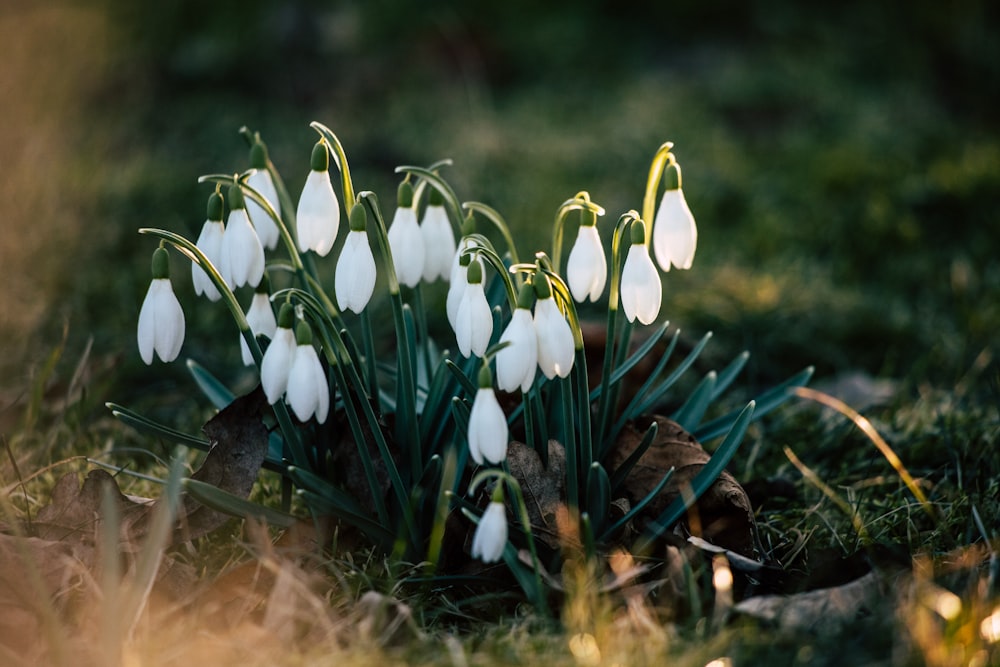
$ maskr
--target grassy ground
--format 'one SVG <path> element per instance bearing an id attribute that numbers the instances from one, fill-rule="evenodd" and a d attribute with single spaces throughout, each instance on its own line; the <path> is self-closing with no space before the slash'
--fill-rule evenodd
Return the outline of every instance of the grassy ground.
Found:
<path id="1" fill-rule="evenodd" d="M 305 177 L 314 119 L 337 131 L 352 161 L 356 186 L 392 200 L 395 166 L 453 158 L 451 179 L 462 198 L 489 202 L 511 221 L 522 251 L 545 246 L 554 207 L 583 188 L 613 217 L 640 204 L 648 162 L 662 141 L 674 140 L 701 237 L 694 270 L 667 275 L 664 314 L 694 336 L 711 329 L 719 360 L 748 348 L 752 355 L 741 389 L 750 392 L 814 363 L 819 384 L 861 405 L 874 395 L 870 384 L 850 396 L 836 380 L 851 372 L 880 381 L 879 403 L 864 410 L 939 508 L 936 522 L 923 516 L 891 467 L 848 422 L 801 401 L 753 431 L 732 470 L 741 482 L 787 478 L 795 494 L 763 503 L 758 517 L 775 556 L 789 557 L 804 545 L 850 557 L 863 552 L 849 518 L 788 462 L 785 445 L 851 504 L 876 542 L 893 547 L 896 560 L 934 563 L 937 584 L 986 606 L 997 594 L 977 589 L 989 573 L 957 563 L 981 537 L 970 512 L 974 506 L 994 532 L 998 506 L 1000 268 L 994 199 L 1000 190 L 1000 136 L 994 120 L 1000 57 L 989 31 L 996 10 L 974 1 L 948 11 L 920 2 L 903 16 L 865 3 L 805 10 L 777 2 L 734 4 L 718 15 L 691 8 L 607 9 L 599 3 L 547 4 L 547 9 L 489 8 L 479 15 L 438 1 L 416 12 L 402 3 L 383 0 L 361 8 L 225 3 L 207 16 L 191 2 L 138 15 L 125 3 L 18 6 L 0 11 L 0 42 L 12 45 L 1 72 L 9 94 L 0 141 L 14 160 L 0 191 L 4 274 L 1 424 L 23 474 L 67 458 L 151 445 L 109 420 L 105 400 L 123 400 L 185 430 L 195 430 L 208 414 L 179 367 L 143 367 L 135 351 L 134 326 L 153 245 L 133 232 L 149 224 L 195 235 L 209 189 L 196 183 L 197 175 L 245 168 L 245 146 L 236 131 L 244 124 L 262 132 L 292 191 Z M 653 625 L 615 613 L 615 598 L 590 615 L 607 664 L 657 662 L 667 653 L 692 666 L 728 654 L 736 665 L 762 660 L 786 664 L 942 664 L 932 646 L 961 647 L 972 617 L 939 624 L 924 617 L 915 588 L 905 588 L 835 633 L 786 634 L 739 623 L 721 629 L 696 618 L 664 625 L 655 603 L 643 608 Z M 519 661 L 588 664 L 568 647 L 573 628 L 560 633 L 522 609 L 485 630 L 413 600 L 423 638 L 382 649 L 388 662 L 498 664 Z M 222 313 L 200 304 L 190 312 L 186 355 L 214 368 L 235 367 L 239 352 Z M 374 646 L 338 642 L 346 657 L 362 663 Z M 307 650 L 287 664 L 324 664 Z M 387 591 L 392 581 L 374 567 L 375 588 Z M 189 293 L 189 278 L 176 268 L 178 292 Z"/>

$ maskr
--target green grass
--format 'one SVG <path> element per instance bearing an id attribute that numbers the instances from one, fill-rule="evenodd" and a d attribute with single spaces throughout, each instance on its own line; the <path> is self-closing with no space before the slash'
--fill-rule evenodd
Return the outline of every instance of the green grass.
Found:
<path id="1" fill-rule="evenodd" d="M 892 400 L 864 411 L 930 497 L 939 517 L 931 522 L 872 443 L 841 417 L 801 401 L 754 428 L 730 469 L 741 483 L 783 478 L 795 493 L 763 502 L 757 517 L 770 554 L 810 573 L 803 553 L 862 558 L 869 550 L 847 514 L 799 474 L 782 451 L 787 446 L 855 511 L 870 539 L 900 562 L 934 563 L 934 581 L 971 601 L 964 617 L 947 623 L 928 615 L 916 592 L 921 576 L 834 634 L 789 634 L 742 620 L 724 628 L 675 610 L 654 595 L 640 607 L 654 625 L 626 616 L 623 596 L 581 597 L 567 605 L 563 629 L 504 598 L 475 612 L 459 606 L 461 590 L 429 595 L 395 589 L 394 576 L 360 547 L 323 565 L 324 580 L 339 584 L 316 597 L 336 612 L 345 640 L 311 636 L 312 643 L 271 646 L 259 658 L 289 664 L 324 664 L 332 650 L 350 664 L 366 664 L 376 650 L 387 664 L 457 664 L 457 649 L 474 665 L 525 663 L 579 664 L 568 645 L 576 631 L 595 634 L 608 664 L 704 664 L 726 655 L 736 664 L 939 664 L 928 645 L 955 651 L 978 636 L 971 617 L 997 603 L 996 589 L 984 590 L 989 568 L 969 546 L 985 542 L 971 515 L 974 507 L 991 530 L 1000 511 L 1000 370 L 995 332 L 1000 328 L 1000 266 L 996 257 L 995 200 L 1000 182 L 1000 136 L 989 114 L 996 102 L 997 54 L 986 32 L 991 9 L 971 5 L 942 17 L 920 2 L 903 18 L 860 3 L 813 13 L 774 2 L 740 6 L 728 22 L 688 7 L 604 16 L 597 5 L 547 8 L 527 22 L 517 11 L 491 8 L 487 23 L 437 2 L 419 14 L 385 1 L 366 9 L 323 12 L 333 39 L 297 40 L 302 24 L 269 31 L 274 15 L 261 3 L 243 7 L 241 34 L 220 14 L 194 23 L 182 10 L 138 26 L 122 7 L 93 13 L 109 46 L 97 76 L 81 93 L 79 110 L 55 129 L 32 125 L 40 138 L 60 138 L 38 196 L 59 185 L 71 243 L 44 246 L 45 286 L 45 313 L 24 329 L 5 318 L 2 333 L 19 344 L 3 355 L 3 435 L 24 476 L 74 456 L 98 456 L 165 474 L 142 448 L 166 460 L 170 451 L 113 423 L 103 401 L 128 399 L 129 406 L 192 433 L 211 415 L 179 364 L 146 368 L 137 359 L 134 328 L 153 245 L 133 232 L 146 224 L 196 234 L 209 190 L 195 182 L 200 174 L 244 169 L 246 148 L 236 131 L 245 124 L 261 132 L 294 194 L 305 176 L 314 119 L 334 128 L 350 156 L 356 186 L 391 202 L 397 165 L 454 159 L 449 176 L 461 198 L 482 200 L 505 214 L 523 251 L 548 246 L 548 227 L 557 205 L 583 188 L 615 218 L 640 204 L 648 160 L 663 140 L 672 140 L 684 169 L 684 191 L 699 223 L 700 241 L 694 269 L 666 275 L 664 314 L 694 339 L 711 329 L 719 359 L 751 350 L 741 387 L 747 394 L 815 363 L 819 383 L 851 370 L 895 381 Z M 411 604 L 422 635 L 385 648 L 355 637 L 354 599 L 368 588 L 395 594 Z M 184 353 L 213 369 L 237 368 L 236 332 L 221 311 L 183 296 L 190 323 Z M 84 467 L 76 460 L 39 475 L 22 494 L 9 464 L 0 465 L 8 495 L 20 511 L 41 505 L 58 472 Z M 201 542 L 191 559 L 209 581 L 222 565 L 245 554 L 229 534 Z M 140 634 L 136 650 L 156 650 L 178 635 Z M 32 211 L 11 208 L 4 234 L 32 222 Z M 177 292 L 190 295 L 189 277 L 175 267 Z M 226 378 L 244 390 L 255 380 L 244 372 Z"/>

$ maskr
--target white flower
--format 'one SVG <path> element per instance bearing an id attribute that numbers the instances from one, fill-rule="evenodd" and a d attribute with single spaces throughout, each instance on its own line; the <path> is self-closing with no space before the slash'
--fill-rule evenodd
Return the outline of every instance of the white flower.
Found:
<path id="1" fill-rule="evenodd" d="M 470 282 L 464 290 L 456 317 L 455 333 L 459 350 L 464 357 L 469 357 L 471 353 L 480 358 L 485 352 L 489 344 L 493 329 L 493 318 L 491 309 L 485 295 L 483 283 L 481 279 L 477 282 Z"/>
<path id="2" fill-rule="evenodd" d="M 339 203 L 331 183 L 329 173 L 326 169 L 320 170 L 312 169 L 307 177 L 299 199 L 296 216 L 298 247 L 301 252 L 312 250 L 321 256 L 326 256 L 332 248 L 338 233 L 341 213 Z"/>
<path id="3" fill-rule="evenodd" d="M 497 562 L 501 558 L 508 539 L 508 527 L 504 502 L 491 501 L 481 518 L 473 537 L 471 554 L 473 558 L 479 558 L 485 563 Z"/>
<path id="4" fill-rule="evenodd" d="M 569 256 L 567 267 L 567 282 L 574 299 L 581 303 L 588 299 L 596 302 L 604 290 L 607 274 L 607 263 L 596 225 L 579 226 L 578 235 Z"/>
<path id="5" fill-rule="evenodd" d="M 169 278 L 163 277 L 152 280 L 140 310 L 138 321 L 137 339 L 141 358 L 148 365 L 152 363 L 154 351 L 164 363 L 173 361 L 178 355 L 183 343 L 185 332 L 185 321 L 183 311 L 174 293 Z"/>
<path id="6" fill-rule="evenodd" d="M 286 400 L 299 420 L 306 421 L 314 415 L 319 423 L 324 423 L 327 419 L 329 407 L 329 388 L 326 375 L 311 342 L 305 343 L 300 342 L 296 347 L 286 389 Z"/>
<path id="7" fill-rule="evenodd" d="M 277 224 L 265 210 L 250 197 L 246 202 L 246 210 L 264 248 L 272 250 L 277 246 L 280 234 Z M 280 218 L 281 212 L 277 191 L 270 173 L 264 166 L 251 173 L 247 180 L 247 184 L 265 198 Z"/>
<path id="8" fill-rule="evenodd" d="M 295 334 L 290 327 L 277 327 L 273 338 L 264 353 L 261 368 L 261 383 L 268 401 L 272 405 L 278 401 L 287 389 L 290 371 L 293 364 L 296 348 Z"/>
<path id="9" fill-rule="evenodd" d="M 694 218 L 685 200 L 682 189 L 667 189 L 663 194 L 654 222 L 652 242 L 657 262 L 664 271 L 669 271 L 671 264 L 680 269 L 689 269 L 692 264 L 697 242 L 697 230 Z"/>
<path id="10" fill-rule="evenodd" d="M 220 259 L 221 249 L 224 236 L 224 226 L 220 211 L 218 220 L 206 219 L 196 243 L 197 247 L 218 270 L 221 264 Z M 210 301 L 216 301 L 221 298 L 221 294 L 206 272 L 196 263 L 192 262 L 192 282 L 196 294 L 205 295 Z"/>
<path id="11" fill-rule="evenodd" d="M 574 362 L 575 348 L 572 331 L 568 323 L 558 308 L 550 293 L 546 298 L 539 298 L 535 306 L 534 323 L 538 344 L 538 365 L 549 380 L 557 376 L 564 378 L 570 373 Z"/>
<path id="12" fill-rule="evenodd" d="M 416 211 L 411 207 L 400 206 L 396 209 L 393 220 L 388 231 L 388 239 L 398 281 L 408 287 L 415 287 L 422 277 L 425 260 L 424 240 L 417 219 Z"/>
<path id="13" fill-rule="evenodd" d="M 511 319 L 500 338 L 500 343 L 509 342 L 510 344 L 497 352 L 496 357 L 497 387 L 503 391 L 511 392 L 520 387 L 523 392 L 527 392 L 534 382 L 538 361 L 538 342 L 531 312 L 526 308 L 519 307 L 514 310 Z"/>
<path id="14" fill-rule="evenodd" d="M 373 293 L 376 280 L 376 267 L 366 231 L 351 230 L 348 234 L 336 267 L 335 276 L 335 292 L 338 304 L 342 310 L 350 310 L 360 314 L 367 305 Z"/>
<path id="15" fill-rule="evenodd" d="M 662 295 L 662 289 L 658 272 L 649 256 L 648 249 L 643 242 L 634 242 L 629 249 L 622 272 L 620 290 L 622 306 L 629 323 L 637 319 L 643 324 L 649 324 L 655 320 L 660 310 Z"/>
<path id="16" fill-rule="evenodd" d="M 246 313 L 246 318 L 252 333 L 255 337 L 261 335 L 273 338 L 278 327 L 268 294 L 264 292 L 255 292 L 250 307 Z M 240 340 L 242 358 L 244 365 L 252 365 L 254 361 L 253 356 L 245 339 L 241 333 Z"/>
<path id="17" fill-rule="evenodd" d="M 450 271 L 456 250 L 456 244 L 453 232 L 443 205 L 431 203 L 427 207 L 420 227 L 423 238 L 425 252 L 423 270 L 423 279 L 428 282 L 432 282 L 439 277 L 447 281 L 450 277 Z"/>
<path id="18" fill-rule="evenodd" d="M 506 459 L 509 436 L 507 421 L 492 387 L 480 387 L 475 395 L 470 415 L 467 435 L 470 454 L 476 464 L 481 464 L 485 461 L 496 465 Z"/>
<path id="19" fill-rule="evenodd" d="M 236 187 L 230 189 L 230 198 L 231 208 L 221 246 L 219 270 L 231 289 L 247 284 L 255 287 L 259 284 L 265 268 L 264 252 L 260 240 L 243 207 L 243 196 Z"/>

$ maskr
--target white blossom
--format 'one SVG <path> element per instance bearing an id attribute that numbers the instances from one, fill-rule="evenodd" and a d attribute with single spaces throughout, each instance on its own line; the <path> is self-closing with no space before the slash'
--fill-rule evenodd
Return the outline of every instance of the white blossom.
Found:
<path id="1" fill-rule="evenodd" d="M 220 259 L 222 244 L 224 236 L 224 225 L 221 219 L 217 220 L 206 219 L 196 242 L 197 246 L 218 271 L 221 263 Z M 196 263 L 192 262 L 192 281 L 195 292 L 199 295 L 205 295 L 210 301 L 216 301 L 221 298 L 221 294 L 206 272 Z"/>
<path id="2" fill-rule="evenodd" d="M 570 373 L 574 362 L 575 348 L 572 331 L 568 323 L 556 304 L 551 295 L 546 298 L 541 298 L 535 303 L 534 323 L 537 339 L 538 365 L 549 380 L 557 376 L 564 378 Z"/>
<path id="3" fill-rule="evenodd" d="M 327 170 L 311 170 L 305 182 L 299 199 L 296 216 L 298 247 L 301 253 L 312 250 L 321 256 L 326 256 L 332 248 L 338 234 L 341 214 L 340 207 Z"/>
<path id="4" fill-rule="evenodd" d="M 533 385 L 538 363 L 538 342 L 534 323 L 530 309 L 518 307 L 514 310 L 511 319 L 500 338 L 500 343 L 509 343 L 509 345 L 499 350 L 496 355 L 497 387 L 503 391 L 511 392 L 519 388 L 526 393 Z"/>
<path id="5" fill-rule="evenodd" d="M 429 283 L 439 278 L 447 281 L 450 277 L 450 271 L 456 250 L 456 244 L 452 228 L 443 205 L 429 204 L 426 208 L 424 216 L 420 227 L 423 238 L 425 252 L 423 270 L 423 279 Z"/>
<path id="6" fill-rule="evenodd" d="M 482 464 L 484 460 L 497 465 L 506 459 L 509 436 L 507 421 L 492 387 L 480 387 L 475 395 L 470 415 L 467 435 L 470 455 L 477 464 Z"/>
<path id="7" fill-rule="evenodd" d="M 327 379 L 314 347 L 309 343 L 301 343 L 296 346 L 291 368 L 289 373 L 286 394 L 286 401 L 300 421 L 306 421 L 314 415 L 319 423 L 325 423 L 329 409 L 329 388 Z"/>
<path id="8" fill-rule="evenodd" d="M 250 307 L 246 313 L 246 319 L 254 337 L 263 335 L 273 339 L 277 328 L 276 319 L 267 292 L 255 292 Z M 244 365 L 251 365 L 255 362 L 245 338 L 242 334 L 239 336 L 242 358 Z"/>
<path id="9" fill-rule="evenodd" d="M 641 242 L 631 244 L 622 272 L 620 290 L 622 306 L 629 323 L 637 319 L 643 324 L 649 324 L 655 320 L 660 310 L 662 295 L 662 289 L 658 272 L 649 256 L 648 248 Z"/>
<path id="10" fill-rule="evenodd" d="M 400 206 L 396 210 L 393 220 L 388 231 L 388 239 L 397 277 L 400 283 L 409 287 L 415 287 L 422 278 L 425 259 L 424 240 L 417 219 L 416 211 L 411 207 Z"/>
<path id="11" fill-rule="evenodd" d="M 475 247 L 475 241 L 468 238 L 463 238 L 453 258 L 450 274 L 449 286 L 446 299 L 446 311 L 452 330 L 456 329 L 458 309 L 461 303 L 464 292 L 468 284 L 467 278 L 468 264 L 462 266 L 461 257 L 464 251 Z M 477 256 L 471 261 L 478 261 L 481 270 L 485 268 L 483 260 Z"/>
<path id="12" fill-rule="evenodd" d="M 678 188 L 664 191 L 654 222 L 652 235 L 652 243 L 658 264 L 665 271 L 669 271 L 671 264 L 680 269 L 689 269 L 692 265 L 697 243 L 697 230 L 694 218 L 685 200 L 682 189 Z"/>
<path id="13" fill-rule="evenodd" d="M 367 305 L 373 293 L 376 280 L 376 267 L 366 231 L 351 230 L 348 234 L 336 267 L 335 276 L 335 292 L 338 304 L 342 310 L 351 310 L 356 313 L 361 313 Z"/>
<path id="14" fill-rule="evenodd" d="M 140 311 L 138 319 L 137 338 L 141 358 L 147 365 L 152 364 L 154 351 L 164 363 L 173 361 L 178 355 L 183 343 L 185 332 L 185 321 L 183 311 L 173 291 L 171 281 L 165 277 L 152 279 Z"/>
<path id="15" fill-rule="evenodd" d="M 493 318 L 490 306 L 486 298 L 482 280 L 478 282 L 469 283 L 463 293 L 456 317 L 455 333 L 459 350 L 464 357 L 469 357 L 471 353 L 480 358 L 485 352 L 489 344 L 493 329 Z"/>
<path id="16" fill-rule="evenodd" d="M 588 299 L 595 302 L 600 298 L 605 286 L 607 275 L 607 265 L 604 252 L 597 229 L 595 225 L 579 226 L 578 235 L 569 255 L 567 266 L 567 282 L 574 299 L 581 303 Z"/>
<path id="17" fill-rule="evenodd" d="M 256 201 L 248 197 L 246 201 L 246 210 L 264 248 L 272 250 L 277 246 L 280 234 L 278 226 L 267 212 Z M 257 191 L 270 205 L 280 218 L 281 213 L 279 199 L 275 185 L 270 172 L 265 168 L 259 168 L 250 174 L 247 179 L 247 185 Z"/>
<path id="18" fill-rule="evenodd" d="M 485 563 L 497 562 L 501 559 L 508 537 L 508 526 L 504 502 L 491 501 L 481 518 L 473 537 L 471 553 L 473 558 L 479 558 Z"/>
<path id="19" fill-rule="evenodd" d="M 264 353 L 261 368 L 261 383 L 268 401 L 272 405 L 278 401 L 288 388 L 289 376 L 293 363 L 296 350 L 296 343 L 294 331 L 287 327 L 277 327 L 273 338 Z"/>
<path id="20" fill-rule="evenodd" d="M 221 246 L 219 270 L 231 289 L 247 284 L 256 287 L 262 278 L 265 266 L 263 247 L 257 234 L 246 213 L 246 209 L 241 206 L 230 211 Z M 234 201 L 232 195 L 229 200 Z"/>

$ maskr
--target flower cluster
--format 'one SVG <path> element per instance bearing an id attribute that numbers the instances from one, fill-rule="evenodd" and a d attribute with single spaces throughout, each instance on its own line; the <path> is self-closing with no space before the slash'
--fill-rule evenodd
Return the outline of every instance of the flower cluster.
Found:
<path id="1" fill-rule="evenodd" d="M 562 205 L 557 215 L 552 254 L 537 253 L 532 263 L 519 263 L 506 223 L 490 207 L 474 202 L 460 203 L 435 168 L 404 167 L 391 224 L 386 226 L 373 193 L 355 194 L 340 142 L 325 128 L 314 124 L 321 136 L 312 148 L 309 171 L 294 209 L 261 141 L 255 137 L 250 148 L 250 171 L 242 175 L 205 177 L 218 185 L 208 199 L 206 219 L 195 244 L 163 230 L 150 230 L 191 257 L 194 292 L 212 301 L 226 300 L 240 329 L 242 363 L 259 368 L 262 389 L 273 408 L 285 443 L 303 446 L 298 429 L 309 422 L 326 423 L 332 408 L 344 411 L 373 494 L 371 518 L 351 503 L 337 516 L 352 517 L 377 539 L 388 540 L 384 526 L 398 515 L 414 549 L 424 544 L 412 515 L 418 480 L 441 473 L 434 462 L 450 444 L 464 442 L 473 465 L 499 480 L 473 537 L 471 555 L 491 563 L 501 558 L 509 537 L 504 484 L 513 484 L 503 469 L 510 443 L 510 423 L 496 392 L 520 393 L 524 419 L 545 432 L 544 401 L 561 401 L 564 440 L 581 439 L 572 449 L 580 468 L 569 473 L 571 507 L 585 494 L 576 487 L 598 463 L 591 441 L 608 435 L 606 419 L 590 434 L 591 401 L 576 303 L 600 301 L 608 288 L 609 333 L 615 329 L 619 305 L 629 323 L 649 324 L 658 319 L 662 298 L 659 270 L 691 267 L 697 231 L 680 187 L 680 170 L 667 143 L 656 153 L 641 216 L 632 210 L 621 217 L 611 233 L 610 263 L 596 222 L 605 211 L 582 192 Z M 138 342 L 143 361 L 176 359 L 184 338 L 184 316 L 169 279 L 166 250 L 161 242 L 153 257 L 153 279 L 139 315 Z M 439 280 L 448 283 L 445 310 L 460 358 L 456 364 L 431 343 L 420 289 Z M 381 275 L 387 289 L 396 340 L 395 364 L 379 364 L 369 311 Z M 342 210 L 330 173 L 331 154 L 340 170 L 348 228 L 333 268 L 333 290 L 326 290 L 313 264 L 337 246 Z M 577 235 L 561 275 L 562 227 L 569 211 L 580 211 Z M 442 420 L 441 394 L 452 391 L 452 411 L 466 428 L 452 431 L 426 420 Z M 291 452 L 293 468 L 326 461 L 328 444 L 316 441 L 310 454 Z M 508 244 L 504 255 L 475 226 L 476 214 L 493 223 Z M 400 509 L 391 513 L 380 496 L 377 470 L 384 470 Z M 406 455 L 398 465 L 385 436 L 385 413 L 393 413 L 394 442 Z M 245 313 L 233 292 L 247 286 L 255 290 Z M 452 385 L 434 366 L 446 360 L 461 381 Z M 272 282 L 280 272 L 292 276 L 286 288 L 272 292 Z M 667 186 L 654 217 L 653 204 L 661 174 Z M 499 285 L 507 302 L 492 305 L 488 296 Z M 266 257 L 284 245 L 290 262 Z M 306 487 L 313 497 L 342 498 Z M 372 450 L 383 458 L 379 469 L 369 457 Z M 272 302 L 282 303 L 276 319 Z"/>

